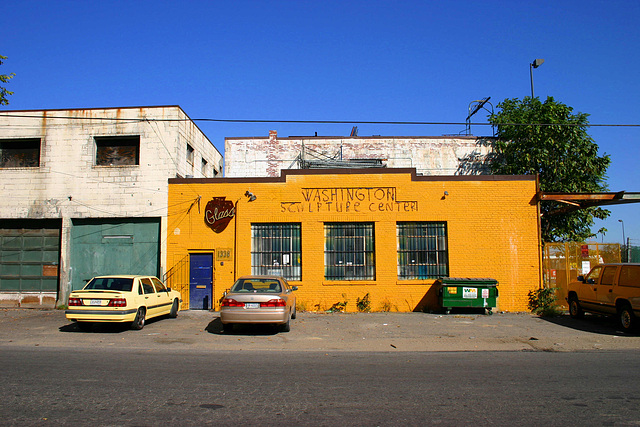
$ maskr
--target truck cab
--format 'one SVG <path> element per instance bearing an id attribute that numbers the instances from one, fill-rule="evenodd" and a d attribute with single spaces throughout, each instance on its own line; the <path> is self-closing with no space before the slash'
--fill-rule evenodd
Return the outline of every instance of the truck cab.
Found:
<path id="1" fill-rule="evenodd" d="M 617 316 L 623 330 L 629 331 L 635 328 L 637 320 L 640 316 L 640 263 L 619 263 L 617 264 L 601 264 L 596 266 L 585 276 L 578 276 L 577 280 L 569 284 L 567 296 L 567 300 L 571 317 L 581 318 L 585 312 Z"/>

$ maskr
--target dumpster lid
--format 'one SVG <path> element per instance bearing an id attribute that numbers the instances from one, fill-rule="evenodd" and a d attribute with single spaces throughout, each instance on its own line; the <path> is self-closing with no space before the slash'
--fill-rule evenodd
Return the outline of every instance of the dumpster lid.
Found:
<path id="1" fill-rule="evenodd" d="M 443 285 L 473 285 L 471 284 L 480 285 L 486 285 L 490 286 L 493 285 L 497 286 L 499 282 L 495 279 L 491 278 L 468 278 L 445 277 L 438 279 Z"/>

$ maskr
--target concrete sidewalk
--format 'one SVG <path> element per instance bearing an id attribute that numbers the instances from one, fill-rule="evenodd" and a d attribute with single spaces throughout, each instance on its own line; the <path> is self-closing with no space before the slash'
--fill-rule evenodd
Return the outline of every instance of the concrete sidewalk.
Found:
<path id="1" fill-rule="evenodd" d="M 151 350 L 171 349 L 176 350 L 187 349 L 207 351 L 252 351 L 259 350 L 282 351 L 364 351 L 381 352 L 426 351 L 559 351 L 640 350 L 640 335 L 630 335 L 620 332 L 613 319 L 587 315 L 581 320 L 572 319 L 568 316 L 545 318 L 523 313 L 512 313 L 488 315 L 467 313 L 436 314 L 420 313 L 298 313 L 298 318 L 292 321 L 291 333 L 277 333 L 267 327 L 240 327 L 232 334 L 224 334 L 216 312 L 200 311 L 181 311 L 177 319 L 164 318 L 149 321 L 142 331 L 135 331 L 119 326 L 100 324 L 91 332 L 81 332 L 74 323 L 66 321 L 63 310 L 0 309 L 0 346 L 81 348 L 86 347 L 112 347 Z"/>

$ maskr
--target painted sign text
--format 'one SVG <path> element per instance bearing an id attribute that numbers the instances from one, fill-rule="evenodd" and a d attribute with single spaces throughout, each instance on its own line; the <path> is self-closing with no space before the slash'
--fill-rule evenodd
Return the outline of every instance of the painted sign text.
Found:
<path id="1" fill-rule="evenodd" d="M 331 212 L 335 213 L 386 212 L 413 212 L 418 210 L 418 201 L 397 201 L 396 187 L 345 187 L 343 188 L 301 188 L 302 201 L 281 202 L 281 212 L 300 213 Z"/>
<path id="2" fill-rule="evenodd" d="M 219 233 L 224 230 L 235 215 L 235 207 L 232 201 L 228 200 L 224 197 L 215 197 L 206 204 L 204 219 L 206 224 L 215 231 L 213 232 Z"/>

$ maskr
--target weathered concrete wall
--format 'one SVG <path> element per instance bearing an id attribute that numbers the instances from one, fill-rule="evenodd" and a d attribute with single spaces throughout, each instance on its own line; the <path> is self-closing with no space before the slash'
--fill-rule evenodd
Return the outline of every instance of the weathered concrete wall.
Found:
<path id="1" fill-rule="evenodd" d="M 313 158 L 313 151 L 330 157 L 341 156 L 343 160 L 362 159 L 384 159 L 383 164 L 390 168 L 415 168 L 419 175 L 466 175 L 486 173 L 481 161 L 491 151 L 489 138 L 457 136 L 453 137 L 295 137 L 278 138 L 276 131 L 271 131 L 268 138 L 225 138 L 225 177 L 273 177 L 280 176 L 280 169 L 299 169 L 296 159 L 304 150 L 306 159 Z"/>
<path id="2" fill-rule="evenodd" d="M 166 228 L 168 179 L 180 176 L 208 177 L 221 176 L 222 156 L 206 137 L 178 106 L 163 107 L 118 108 L 108 109 L 26 111 L 0 111 L 0 139 L 37 138 L 41 140 L 39 167 L 0 168 L 0 198 L 4 201 L 0 206 L 0 219 L 26 219 L 63 218 L 60 275 L 61 299 L 65 299 L 68 288 L 69 229 L 71 218 L 150 217 L 161 217 L 161 268 L 164 272 L 166 259 Z M 95 136 L 140 135 L 139 164 L 128 166 L 97 166 Z M 193 162 L 187 162 L 187 143 L 194 149 Z M 208 162 L 203 175 L 202 158 Z"/>

